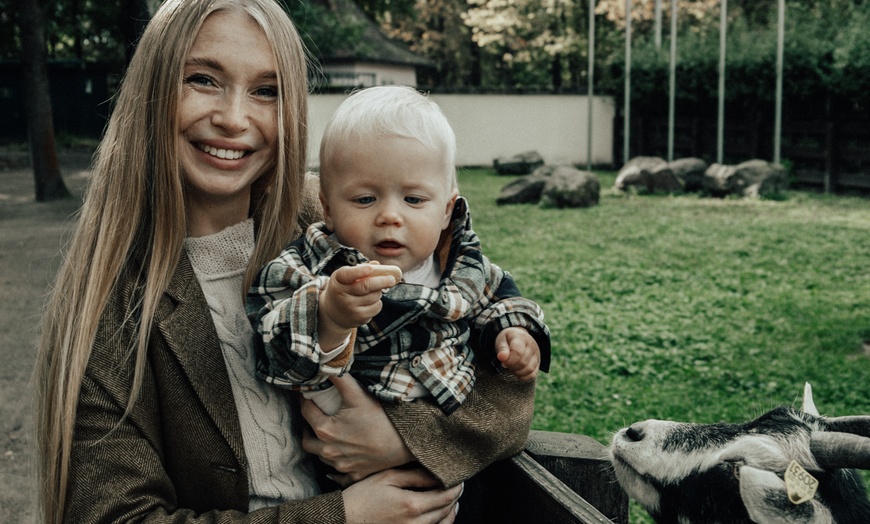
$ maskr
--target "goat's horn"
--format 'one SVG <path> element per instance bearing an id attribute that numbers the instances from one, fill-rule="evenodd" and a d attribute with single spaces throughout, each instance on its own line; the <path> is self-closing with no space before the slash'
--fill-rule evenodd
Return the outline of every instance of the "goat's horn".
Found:
<path id="1" fill-rule="evenodd" d="M 809 382 L 805 382 L 802 403 L 801 412 L 804 413 L 817 416 L 820 416 L 820 414 L 814 403 L 811 386 Z"/>
<path id="2" fill-rule="evenodd" d="M 849 433 L 866 437 L 870 437 L 870 416 L 847 416 L 826 418 L 825 420 L 828 431 Z"/>
<path id="3" fill-rule="evenodd" d="M 810 451 L 820 466 L 827 469 L 852 468 L 870 470 L 870 438 L 847 433 L 814 431 L 811 436 L 810 443 Z"/>

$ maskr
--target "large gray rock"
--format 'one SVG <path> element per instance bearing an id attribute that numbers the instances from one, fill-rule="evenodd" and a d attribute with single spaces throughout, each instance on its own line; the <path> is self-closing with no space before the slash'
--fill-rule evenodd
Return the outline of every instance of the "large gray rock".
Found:
<path id="1" fill-rule="evenodd" d="M 699 158 L 690 157 L 688 158 L 678 159 L 673 161 L 668 164 L 670 169 L 677 178 L 682 181 L 684 191 L 689 192 L 695 192 L 703 190 L 703 184 L 704 174 L 708 166 L 706 162 Z"/>
<path id="2" fill-rule="evenodd" d="M 582 171 L 570 166 L 556 166 L 547 178 L 541 196 L 541 206 L 564 208 L 590 207 L 598 204 L 600 196 L 600 183 L 597 175 L 589 171 Z"/>
<path id="3" fill-rule="evenodd" d="M 496 200 L 497 205 L 512 204 L 537 203 L 540 199 L 544 187 L 551 170 L 547 170 L 547 166 L 539 168 L 530 175 L 520 177 L 510 182 L 502 188 L 499 195 Z"/>
<path id="4" fill-rule="evenodd" d="M 778 194 L 786 188 L 788 183 L 786 171 L 781 165 L 761 160 L 751 160 L 735 165 L 711 164 L 704 174 L 704 189 L 714 196 L 738 195 L 744 197 L 770 197 Z"/>
<path id="5" fill-rule="evenodd" d="M 507 175 L 525 175 L 531 173 L 536 169 L 544 165 L 544 160 L 538 152 L 534 151 L 529 151 L 509 157 L 501 157 L 494 160 L 493 164 L 495 169 L 498 174 Z"/>
<path id="6" fill-rule="evenodd" d="M 679 192 L 683 190 L 683 183 L 673 172 L 667 162 L 663 158 L 642 156 L 631 159 L 619 170 L 614 186 L 621 191 L 626 191 L 632 188 L 639 193 L 643 194 Z"/>

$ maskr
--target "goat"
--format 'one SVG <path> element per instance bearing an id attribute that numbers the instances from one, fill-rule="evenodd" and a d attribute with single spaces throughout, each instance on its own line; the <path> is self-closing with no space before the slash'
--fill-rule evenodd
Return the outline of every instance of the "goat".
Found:
<path id="1" fill-rule="evenodd" d="M 803 407 L 798 411 L 790 407 L 779 407 L 750 422 L 735 424 L 698 424 L 653 420 L 636 423 L 617 432 L 610 447 L 611 460 L 620 486 L 650 514 L 657 523 L 677 523 L 732 524 L 753 522 L 760 524 L 870 524 L 870 500 L 859 473 L 849 468 L 870 469 L 870 416 L 840 417 L 821 417 L 813 403 L 811 386 L 807 383 L 804 389 Z M 803 493 L 801 487 L 818 488 Z"/>

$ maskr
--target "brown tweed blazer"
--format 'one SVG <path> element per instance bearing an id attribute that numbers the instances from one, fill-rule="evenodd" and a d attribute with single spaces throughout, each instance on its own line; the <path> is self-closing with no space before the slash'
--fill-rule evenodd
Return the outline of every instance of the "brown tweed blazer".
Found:
<path id="1" fill-rule="evenodd" d="M 183 256 L 158 310 L 148 350 L 145 374 L 139 398 L 128 416 L 124 415 L 132 384 L 133 360 L 129 355 L 129 341 L 135 339 L 130 320 L 135 314 L 133 298 L 136 280 L 128 276 L 120 282 L 104 314 L 80 392 L 71 464 L 66 521 L 72 523 L 144 522 L 255 523 L 340 523 L 346 521 L 340 492 L 331 492 L 314 498 L 246 514 L 248 502 L 247 461 L 229 379 L 208 307 L 187 256 Z M 496 374 L 492 369 L 481 369 L 476 388 L 461 408 L 448 417 L 438 407 L 423 401 L 384 406 L 387 414 L 416 458 L 446 485 L 454 485 L 470 477 L 494 461 L 513 455 L 523 449 L 530 427 L 534 401 L 534 385 Z"/>

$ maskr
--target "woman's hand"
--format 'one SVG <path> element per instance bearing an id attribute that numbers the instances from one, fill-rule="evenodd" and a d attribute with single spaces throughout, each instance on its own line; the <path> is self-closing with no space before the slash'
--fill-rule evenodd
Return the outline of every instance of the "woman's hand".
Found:
<path id="1" fill-rule="evenodd" d="M 342 396 L 341 408 L 332 416 L 325 415 L 312 401 L 303 399 L 301 403 L 302 414 L 311 427 L 303 433 L 303 448 L 308 452 L 318 456 L 326 464 L 344 475 L 334 475 L 334 480 L 344 487 L 361 480 L 375 473 L 407 464 L 415 459 L 384 412 L 379 402 L 370 395 L 350 376 L 329 378 Z"/>
<path id="2" fill-rule="evenodd" d="M 381 472 L 351 486 L 342 492 L 348 524 L 381 522 L 388 523 L 409 523 L 420 524 L 439 523 L 449 524 L 454 522 L 457 502 L 462 492 L 462 485 L 447 489 L 440 488 L 439 482 L 430 474 L 421 468 L 399 470 L 393 469 Z"/>

